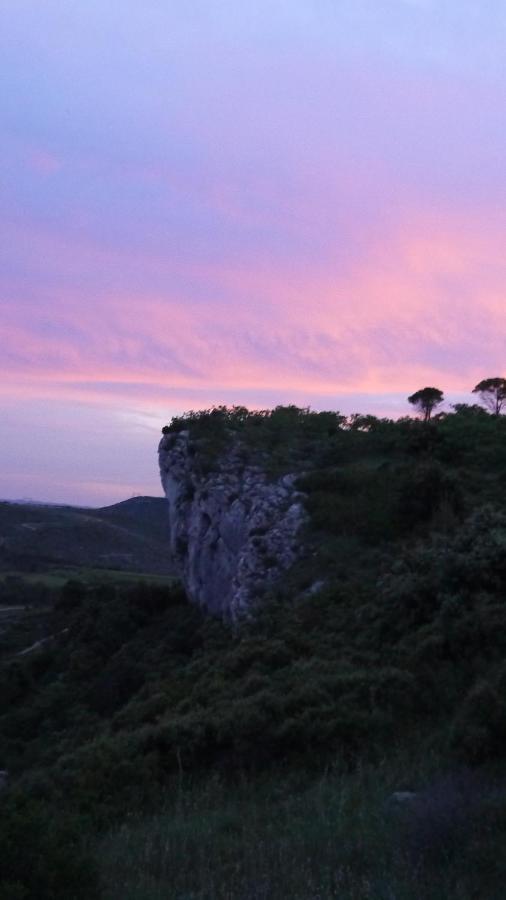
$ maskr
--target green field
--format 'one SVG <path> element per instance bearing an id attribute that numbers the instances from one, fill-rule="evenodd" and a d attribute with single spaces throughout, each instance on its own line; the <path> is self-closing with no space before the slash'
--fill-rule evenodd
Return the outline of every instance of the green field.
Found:
<path id="1" fill-rule="evenodd" d="M 178 580 L 174 576 L 101 568 L 75 567 L 70 567 L 50 569 L 46 572 L 30 573 L 11 571 L 0 573 L 0 586 L 7 584 L 10 580 L 15 579 L 28 584 L 42 584 L 50 588 L 61 588 L 68 580 L 78 580 L 90 585 L 94 585 L 106 583 L 122 584 L 151 583 L 170 586 Z"/>

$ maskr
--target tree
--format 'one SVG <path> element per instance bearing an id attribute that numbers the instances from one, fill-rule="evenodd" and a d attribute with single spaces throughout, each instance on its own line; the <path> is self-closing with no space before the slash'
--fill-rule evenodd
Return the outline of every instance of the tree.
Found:
<path id="1" fill-rule="evenodd" d="M 376 416 L 369 414 L 364 415 L 355 412 L 348 417 L 347 424 L 350 431 L 370 432 L 378 429 L 378 428 L 382 423 Z"/>
<path id="2" fill-rule="evenodd" d="M 408 402 L 415 406 L 419 412 L 423 414 L 425 423 L 430 420 L 433 410 L 444 401 L 444 395 L 442 391 L 433 387 L 426 387 L 416 392 L 412 395 L 408 397 Z"/>
<path id="3" fill-rule="evenodd" d="M 473 393 L 479 394 L 481 402 L 491 411 L 493 415 L 499 416 L 506 401 L 506 379 L 498 377 L 485 379 L 478 383 L 473 390 Z"/>

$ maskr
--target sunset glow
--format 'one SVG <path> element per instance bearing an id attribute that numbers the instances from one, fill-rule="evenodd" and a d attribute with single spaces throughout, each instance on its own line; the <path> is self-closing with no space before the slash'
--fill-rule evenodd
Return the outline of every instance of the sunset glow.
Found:
<path id="1" fill-rule="evenodd" d="M 103 504 L 139 493 L 160 494 L 155 455 L 158 431 L 175 413 L 221 403 L 266 407 L 282 403 L 392 415 L 408 415 L 407 395 L 428 383 L 443 388 L 449 401 L 471 400 L 471 388 L 483 377 L 506 374 L 506 124 L 504 120 L 506 16 L 502 3 L 465 0 L 262 1 L 251 5 L 197 0 L 185 11 L 181 4 L 123 1 L 72 3 L 6 0 L 1 9 L 0 50 L 3 59 L 0 210 L 1 397 L 3 427 L 0 497 Z"/>

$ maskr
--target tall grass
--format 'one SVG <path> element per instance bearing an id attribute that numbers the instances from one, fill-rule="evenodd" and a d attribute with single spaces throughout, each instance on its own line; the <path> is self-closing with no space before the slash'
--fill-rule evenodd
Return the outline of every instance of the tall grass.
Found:
<path id="1" fill-rule="evenodd" d="M 409 778 L 390 762 L 387 767 L 363 768 L 353 774 L 331 773 L 305 788 L 288 780 L 268 783 L 245 782 L 232 788 L 217 779 L 181 791 L 165 801 L 165 810 L 153 818 L 128 820 L 120 829 L 108 835 L 98 849 L 105 900 L 258 900 L 327 900 L 451 900 L 503 900 L 506 866 L 501 860 L 502 827 L 490 839 L 490 795 L 480 788 L 480 806 L 462 817 L 462 796 L 455 807 L 455 784 L 466 786 L 466 778 L 451 782 L 453 788 L 433 788 L 427 764 L 412 768 Z M 420 787 L 416 810 L 394 805 L 389 798 L 397 788 Z M 506 804 L 494 794 L 496 810 L 499 805 L 501 822 Z"/>

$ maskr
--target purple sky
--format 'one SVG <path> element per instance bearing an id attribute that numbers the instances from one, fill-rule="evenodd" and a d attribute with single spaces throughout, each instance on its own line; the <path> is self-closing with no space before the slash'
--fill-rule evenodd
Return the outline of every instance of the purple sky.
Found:
<path id="1" fill-rule="evenodd" d="M 156 0 L 29 0 L 3 0 L 0 10 L 1 93 L 0 294 L 2 440 L 0 452 L 0 497 L 103 504 L 141 493 L 160 494 L 155 453 L 159 428 L 177 412 L 224 402 L 266 407 L 285 402 L 352 411 L 406 414 L 406 395 L 428 383 L 443 388 L 451 400 L 466 399 L 478 379 L 506 374 L 506 6 L 498 0 L 258 0 L 245 4 L 224 0 L 194 0 L 187 4 Z"/>

